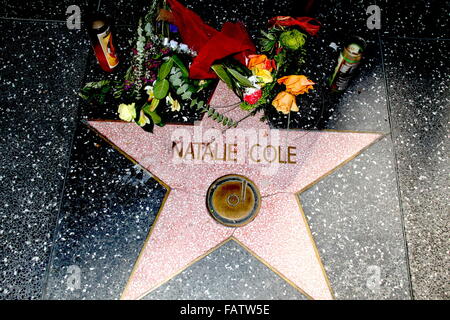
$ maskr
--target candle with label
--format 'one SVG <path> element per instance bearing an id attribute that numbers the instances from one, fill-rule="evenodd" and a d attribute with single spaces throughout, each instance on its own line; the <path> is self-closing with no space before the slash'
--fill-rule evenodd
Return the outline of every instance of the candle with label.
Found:
<path id="1" fill-rule="evenodd" d="M 115 48 L 113 44 L 113 39 L 111 29 L 111 20 L 104 15 L 105 14 L 97 13 L 90 16 L 87 20 L 88 31 L 93 49 L 100 66 L 103 70 L 108 72 L 112 72 L 115 67 L 117 67 L 119 60 L 117 56 Z"/>

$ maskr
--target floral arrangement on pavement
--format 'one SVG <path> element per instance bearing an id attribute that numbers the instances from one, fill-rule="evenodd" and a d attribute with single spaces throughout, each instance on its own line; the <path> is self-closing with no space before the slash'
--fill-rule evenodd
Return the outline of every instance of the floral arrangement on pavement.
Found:
<path id="1" fill-rule="evenodd" d="M 240 107 L 245 110 L 254 110 L 263 109 L 271 105 L 278 111 L 285 114 L 292 112 L 298 112 L 297 96 L 306 93 L 313 88 L 314 83 L 305 76 L 300 74 L 306 53 L 304 47 L 308 35 L 298 30 L 298 27 L 310 34 L 315 35 L 319 29 L 319 25 L 314 25 L 309 23 L 313 18 L 295 18 L 283 16 L 273 18 L 269 22 L 270 28 L 267 32 L 261 31 L 262 37 L 260 40 L 260 46 L 262 54 L 256 55 L 250 55 L 247 65 L 252 74 L 249 79 L 253 86 L 244 89 L 243 102 Z"/>
<path id="2" fill-rule="evenodd" d="M 315 35 L 321 26 L 316 20 L 308 17 L 296 18 L 280 16 L 269 20 L 270 29 L 260 32 L 262 36 L 259 40 L 259 53 L 242 23 L 225 23 L 220 32 L 205 24 L 199 16 L 175 0 L 153 1 L 147 14 L 139 22 L 129 67 L 123 80 L 105 80 L 87 83 L 80 93 L 82 98 L 105 103 L 107 95 L 111 95 L 118 101 L 117 110 L 120 119 L 130 122 L 134 121 L 145 130 L 152 132 L 154 125 L 165 125 L 159 111 L 166 107 L 173 112 L 178 112 L 183 108 L 192 108 L 207 115 L 227 127 L 237 126 L 238 122 L 216 111 L 220 107 L 208 105 L 209 90 L 218 78 L 226 83 L 241 99 L 240 107 L 254 114 L 272 107 L 284 114 L 300 111 L 300 102 L 298 96 L 307 93 L 315 83 L 300 73 L 306 52 L 304 46 L 308 35 Z"/>

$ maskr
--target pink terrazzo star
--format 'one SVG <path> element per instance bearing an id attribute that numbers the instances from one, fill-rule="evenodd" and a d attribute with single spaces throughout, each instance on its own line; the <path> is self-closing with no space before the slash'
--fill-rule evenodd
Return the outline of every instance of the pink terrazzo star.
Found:
<path id="1" fill-rule="evenodd" d="M 238 128 L 223 132 L 224 127 L 205 117 L 200 126 L 170 125 L 155 129 L 154 134 L 146 133 L 135 124 L 115 121 L 89 121 L 92 127 L 170 187 L 169 195 L 140 254 L 121 299 L 137 299 L 145 295 L 195 262 L 228 239 L 235 239 L 254 255 L 308 297 L 315 299 L 332 299 L 333 295 L 308 225 L 296 195 L 354 157 L 382 136 L 380 134 L 330 131 L 272 130 L 256 116 L 247 118 L 239 123 Z M 254 220 L 245 226 L 234 228 L 221 225 L 210 216 L 205 205 L 205 199 L 208 187 L 218 178 L 228 174 L 238 174 L 250 178 L 259 189 L 262 197 L 260 212 Z M 186 136 L 193 142 L 207 142 L 219 149 L 230 142 L 238 145 L 230 157 L 231 161 L 225 161 L 217 156 L 204 160 L 206 151 L 202 149 L 200 156 L 189 152 L 195 149 L 189 149 Z M 236 97 L 220 83 L 211 101 L 211 105 L 227 105 L 236 102 Z M 247 114 L 238 107 L 226 113 L 234 119 L 241 119 Z M 274 153 L 279 152 L 277 156 L 270 152 L 264 154 L 267 145 Z M 242 144 L 238 143 L 246 134 L 249 138 Z M 206 145 L 195 144 L 200 149 Z M 221 130 L 210 131 L 213 127 Z M 198 130 L 203 128 L 199 137 Z"/>

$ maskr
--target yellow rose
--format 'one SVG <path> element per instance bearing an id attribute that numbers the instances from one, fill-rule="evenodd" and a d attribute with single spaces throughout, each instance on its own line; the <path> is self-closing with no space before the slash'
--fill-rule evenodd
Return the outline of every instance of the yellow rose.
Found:
<path id="1" fill-rule="evenodd" d="M 285 114 L 289 114 L 290 111 L 299 111 L 299 109 L 296 103 L 296 97 L 293 95 L 285 91 L 281 91 L 276 97 L 273 101 L 272 104 L 276 109 L 276 110 Z"/>
<path id="2" fill-rule="evenodd" d="M 302 75 L 289 75 L 291 76 L 286 76 L 279 79 L 278 82 L 280 84 L 285 84 L 286 86 L 286 91 L 294 95 L 297 95 L 307 93 L 311 89 L 313 89 L 314 82 L 310 81 L 306 76 Z"/>
<path id="3" fill-rule="evenodd" d="M 252 71 L 253 75 L 257 76 L 259 81 L 259 83 L 263 83 L 265 84 L 273 82 L 273 78 L 271 72 L 265 69 L 254 68 Z"/>
<path id="4" fill-rule="evenodd" d="M 120 120 L 121 119 L 125 121 L 130 122 L 136 118 L 136 114 L 135 103 L 131 103 L 133 104 L 120 104 L 118 110 Z"/>

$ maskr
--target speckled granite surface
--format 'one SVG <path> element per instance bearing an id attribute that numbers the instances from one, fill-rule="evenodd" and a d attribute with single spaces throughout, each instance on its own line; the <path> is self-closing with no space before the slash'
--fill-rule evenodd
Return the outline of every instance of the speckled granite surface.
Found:
<path id="1" fill-rule="evenodd" d="M 228 300 L 248 300 L 252 299 L 263 300 L 306 300 L 304 296 L 254 257 L 235 241 L 231 240 L 226 243 L 188 269 L 145 296 L 142 300 L 167 299 L 205 300 L 209 299 Z M 201 286 L 204 290 L 198 290 Z"/>
<path id="2" fill-rule="evenodd" d="M 426 299 L 448 299 L 450 294 L 449 270 L 450 260 L 448 253 L 449 247 L 449 209 L 448 198 L 449 190 L 449 130 L 448 125 L 450 105 L 450 66 L 450 41 L 426 41 L 384 40 L 383 45 L 385 54 L 392 127 L 392 134 L 395 145 L 398 170 L 398 180 L 401 192 L 402 207 L 404 212 L 406 233 L 409 248 L 411 273 L 415 298 Z"/>
<path id="3" fill-rule="evenodd" d="M 5 20 L 0 20 L 0 41 L 2 45 L 0 49 L 0 82 L 2 89 L 0 95 L 0 108 L 2 116 L 0 120 L 0 192 L 1 196 L 0 215 L 0 231 L 2 246 L 0 257 L 0 296 L 4 299 L 37 299 L 41 297 L 45 282 L 62 189 L 70 153 L 78 105 L 77 91 L 83 78 L 89 42 L 84 32 L 78 31 L 68 32 L 65 25 L 50 23 L 34 23 Z"/>
<path id="4" fill-rule="evenodd" d="M 321 35 L 308 41 L 310 52 L 305 70 L 318 84 L 313 94 L 305 98 L 301 114 L 291 116 L 290 128 L 381 132 L 386 136 L 359 156 L 299 195 L 306 216 L 336 299 L 449 299 L 448 225 L 448 180 L 449 40 L 449 4 L 444 1 L 333 0 L 319 2 L 315 14 L 323 23 Z M 67 30 L 65 20 L 68 4 L 78 4 L 83 12 L 97 8 L 112 15 L 117 24 L 116 37 L 120 54 L 126 56 L 136 17 L 142 12 L 146 1 L 79 1 L 21 2 L 1 1 L 0 14 L 0 77 L 0 111 L 4 116 L 0 118 L 0 235 L 3 245 L 0 251 L 0 299 L 119 299 L 165 194 L 164 188 L 83 124 L 80 119 L 115 119 L 115 109 L 81 103 L 76 94 L 83 83 L 103 76 L 95 62 L 85 30 Z M 304 299 L 301 294 L 237 243 L 229 241 L 145 297 L 149 299 Z M 216 27 L 229 20 L 241 20 L 250 28 L 262 28 L 265 18 L 278 14 L 302 15 L 296 1 L 245 1 L 185 0 L 186 4 Z M 333 68 L 347 36 L 355 33 L 364 37 L 369 45 L 359 72 L 344 95 L 330 95 L 322 84 Z M 382 8 L 382 30 L 367 30 L 366 7 L 376 3 Z M 188 110 L 174 121 L 191 123 L 200 117 Z M 285 128 L 288 119 L 271 117 L 271 127 Z M 123 65 L 112 77 L 118 77 L 127 66 Z"/>
<path id="5" fill-rule="evenodd" d="M 137 257 L 148 232 L 162 203 L 166 190 L 152 178 L 150 174 L 131 162 L 85 126 L 80 126 L 77 131 L 72 153 L 72 159 L 66 182 L 56 235 L 45 298 L 50 299 L 114 299 L 119 296 Z M 73 280 L 74 270 L 80 274 L 79 288 Z"/>
<path id="6" fill-rule="evenodd" d="M 337 299 L 410 299 L 409 271 L 405 262 L 406 252 L 401 223 L 402 219 L 398 200 L 392 140 L 387 136 L 356 159 L 300 195 L 303 205 Z"/>

